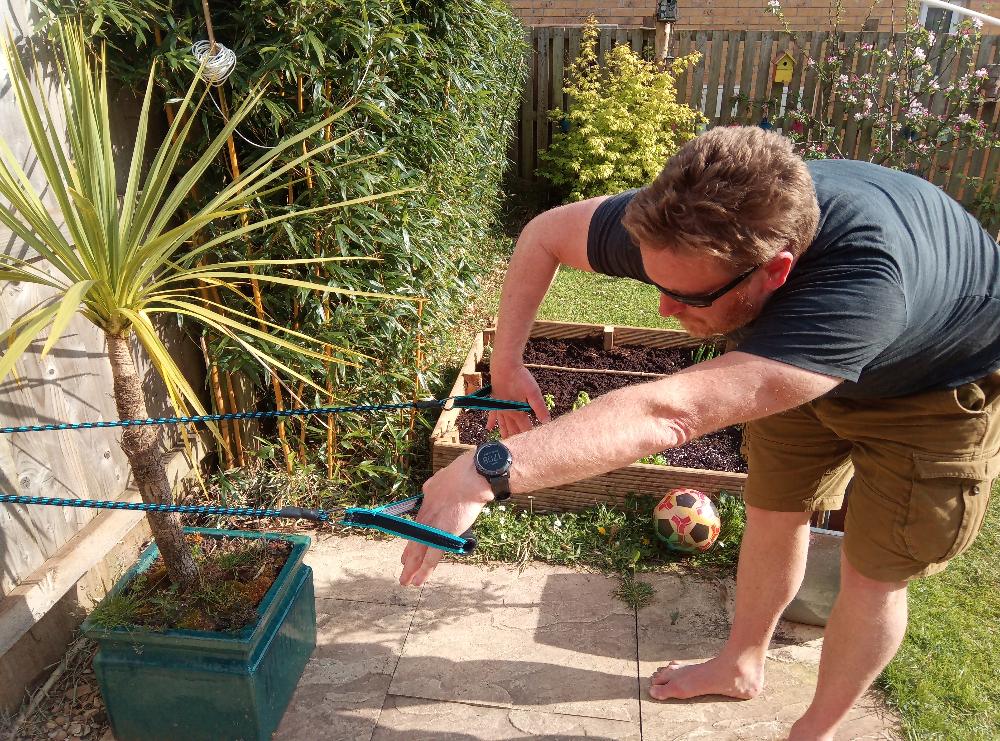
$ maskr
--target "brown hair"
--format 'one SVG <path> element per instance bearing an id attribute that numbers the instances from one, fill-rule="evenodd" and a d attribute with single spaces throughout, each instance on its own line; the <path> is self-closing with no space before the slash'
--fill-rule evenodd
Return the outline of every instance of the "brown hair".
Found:
<path id="1" fill-rule="evenodd" d="M 646 247 L 712 256 L 745 269 L 764 262 L 784 248 L 797 256 L 806 250 L 814 237 L 820 214 L 812 179 L 802 159 L 793 152 L 791 141 L 782 135 L 755 127 L 717 127 L 686 143 L 667 163 L 656 179 L 634 196 L 622 221 L 634 241 Z"/>

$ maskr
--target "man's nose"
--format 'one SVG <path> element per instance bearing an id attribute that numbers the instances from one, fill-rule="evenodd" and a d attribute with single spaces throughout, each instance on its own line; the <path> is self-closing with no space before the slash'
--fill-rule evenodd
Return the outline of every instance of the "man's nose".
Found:
<path id="1" fill-rule="evenodd" d="M 684 308 L 684 304 L 676 301 L 660 293 L 659 309 L 659 313 L 663 318 L 668 318 L 681 312 Z"/>

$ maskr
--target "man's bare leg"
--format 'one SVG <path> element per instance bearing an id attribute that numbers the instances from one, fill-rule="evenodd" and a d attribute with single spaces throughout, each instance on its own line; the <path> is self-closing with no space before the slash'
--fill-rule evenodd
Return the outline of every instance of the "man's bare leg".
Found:
<path id="1" fill-rule="evenodd" d="M 789 740 L 825 741 L 832 738 L 837 727 L 853 706 L 895 654 L 904 637 L 907 623 L 907 595 L 906 582 L 880 582 L 861 575 L 841 556 L 841 589 L 826 626 L 816 691 L 812 703 L 801 719 L 794 724 Z"/>
<path id="2" fill-rule="evenodd" d="M 796 594 L 804 574 L 808 548 L 809 512 L 774 512 L 747 506 L 747 522 L 742 543 L 737 573 L 735 615 L 728 640 L 717 657 L 701 664 L 682 666 L 675 661 L 661 668 L 653 675 L 650 694 L 654 699 L 687 698 L 711 693 L 746 699 L 754 697 L 763 687 L 764 661 L 771 637 L 782 612 Z"/>

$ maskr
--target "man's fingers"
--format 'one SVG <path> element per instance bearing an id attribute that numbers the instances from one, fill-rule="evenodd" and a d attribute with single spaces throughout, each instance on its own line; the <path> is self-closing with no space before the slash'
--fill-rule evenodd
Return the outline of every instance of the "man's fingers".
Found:
<path id="1" fill-rule="evenodd" d="M 402 586 L 415 585 L 419 585 L 419 582 L 414 582 L 413 578 L 418 572 L 429 550 L 427 546 L 411 541 L 405 548 L 401 560 L 403 567 L 399 581 Z"/>
<path id="2" fill-rule="evenodd" d="M 527 400 L 537 418 L 542 423 L 550 422 L 550 414 L 540 390 L 536 386 L 529 394 Z"/>
<path id="3" fill-rule="evenodd" d="M 411 580 L 412 586 L 420 586 L 429 576 L 443 556 L 443 552 L 436 549 L 427 549 L 422 562 Z"/>

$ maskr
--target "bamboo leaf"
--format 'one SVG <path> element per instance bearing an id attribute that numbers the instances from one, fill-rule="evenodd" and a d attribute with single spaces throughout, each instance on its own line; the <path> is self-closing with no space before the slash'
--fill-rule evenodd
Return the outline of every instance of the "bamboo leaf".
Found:
<path id="1" fill-rule="evenodd" d="M 199 275 L 218 279 L 231 278 L 249 279 L 253 278 L 259 281 L 303 288 L 312 291 L 369 298 L 377 298 L 389 300 L 416 301 L 420 299 L 416 297 L 400 296 L 391 294 L 357 291 L 284 277 L 264 274 L 254 274 L 225 271 L 210 271 Z M 161 285 L 167 285 L 182 279 L 178 276 L 173 276 L 169 279 L 161 282 Z"/>

